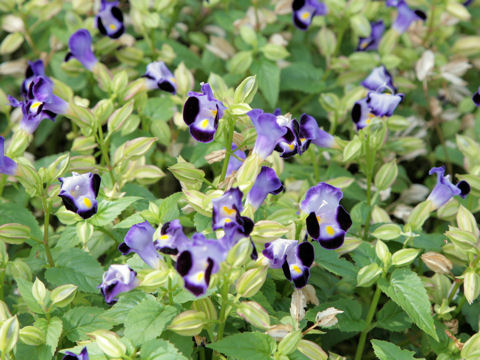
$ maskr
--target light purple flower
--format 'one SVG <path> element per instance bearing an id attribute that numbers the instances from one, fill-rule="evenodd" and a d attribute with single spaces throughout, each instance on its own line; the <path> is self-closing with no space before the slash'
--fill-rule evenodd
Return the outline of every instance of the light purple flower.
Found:
<path id="1" fill-rule="evenodd" d="M 319 128 L 318 124 L 315 118 L 311 116 L 304 113 L 300 118 L 299 133 L 301 145 L 301 152 L 306 151 L 311 143 L 323 148 L 330 148 L 335 145 L 335 141 L 334 137 L 325 131 Z"/>
<path id="2" fill-rule="evenodd" d="M 276 195 L 283 191 L 283 187 L 282 183 L 275 173 L 274 169 L 264 166 L 262 166 L 261 170 L 254 184 L 250 190 L 247 196 L 246 200 L 246 204 L 250 204 L 253 208 L 257 209 L 265 200 L 268 194 Z"/>
<path id="3" fill-rule="evenodd" d="M 470 190 L 470 186 L 467 182 L 463 180 L 459 182 L 455 185 L 451 183 L 450 179 L 450 175 L 444 175 L 445 171 L 445 167 L 435 167 L 429 170 L 429 175 L 436 174 L 437 176 L 437 182 L 434 188 L 430 194 L 427 199 L 431 201 L 435 210 L 439 208 L 450 200 L 453 196 L 457 195 L 464 198 L 469 194 Z"/>
<path id="4" fill-rule="evenodd" d="M 301 30 L 307 30 L 311 23 L 314 17 L 318 15 L 325 15 L 328 11 L 327 7 L 324 3 L 317 0 L 294 0 L 292 4 L 293 16 L 293 21 L 294 25 Z"/>
<path id="5" fill-rule="evenodd" d="M 247 114 L 250 118 L 257 132 L 257 138 L 252 152 L 255 153 L 262 159 L 264 159 L 272 153 L 281 137 L 285 135 L 288 130 L 284 127 L 280 126 L 277 121 L 277 116 L 269 113 L 265 113 L 260 109 L 255 109 L 248 112 Z"/>
<path id="6" fill-rule="evenodd" d="M 163 253 L 171 255 L 176 255 L 188 247 L 190 242 L 187 236 L 184 234 L 182 225 L 178 219 L 176 219 L 171 221 L 164 224 L 161 229 L 161 233 L 160 238 L 155 241 L 155 248 Z"/>
<path id="7" fill-rule="evenodd" d="M 62 198 L 63 203 L 67 209 L 76 213 L 84 219 L 90 218 L 92 216 L 97 212 L 97 200 L 101 179 L 98 174 L 86 173 L 81 175 L 73 172 L 71 177 L 59 178 L 61 185 L 61 189 L 58 196 Z"/>
<path id="8" fill-rule="evenodd" d="M 378 93 L 373 91 L 368 93 L 366 100 L 369 110 L 373 115 L 381 117 L 385 116 L 389 117 L 392 116 L 394 111 L 398 105 L 402 102 L 404 98 L 404 94 L 400 94 Z"/>
<path id="9" fill-rule="evenodd" d="M 176 79 L 166 65 L 160 61 L 156 61 L 158 62 L 153 62 L 147 65 L 146 72 L 144 76 L 147 80 L 146 82 L 148 89 L 152 90 L 155 89 L 160 89 L 169 93 L 176 94 Z"/>
<path id="10" fill-rule="evenodd" d="M 401 34 L 408 30 L 412 22 L 421 20 L 425 21 L 427 17 L 425 13 L 421 10 L 417 9 L 413 11 L 404 0 L 399 0 L 395 1 L 395 5 L 389 5 L 397 7 L 398 12 L 397 17 L 392 26 L 397 32 Z M 393 4 L 394 2 L 390 3 Z"/>
<path id="11" fill-rule="evenodd" d="M 146 264 L 153 268 L 157 268 L 161 257 L 155 248 L 153 238 L 155 230 L 149 223 L 150 222 L 146 221 L 132 226 L 125 236 L 124 241 L 120 244 L 118 248 L 123 255 L 126 255 L 135 251 Z"/>
<path id="12" fill-rule="evenodd" d="M 243 193 L 237 188 L 232 188 L 224 193 L 221 197 L 212 200 L 213 209 L 212 218 L 212 230 L 224 229 L 225 225 L 233 222 L 240 226 L 241 231 L 246 237 L 253 229 L 253 221 L 247 217 L 239 215 L 243 211 L 242 201 Z"/>
<path id="13" fill-rule="evenodd" d="M 70 52 L 66 54 L 65 61 L 68 61 L 72 57 L 76 58 L 84 67 L 91 71 L 95 65 L 98 61 L 91 49 L 92 45 L 92 39 L 90 34 L 87 29 L 80 29 L 72 35 L 69 40 L 69 46 Z"/>
<path id="14" fill-rule="evenodd" d="M 270 262 L 270 267 L 275 268 L 282 268 L 286 278 L 294 283 L 295 287 L 300 288 L 304 287 L 307 283 L 310 275 L 310 268 L 314 260 L 314 248 L 310 242 L 302 242 L 300 243 L 296 240 L 277 239 L 277 240 L 265 244 L 265 248 L 262 253 Z"/>
<path id="15" fill-rule="evenodd" d="M 42 60 L 37 60 L 33 62 L 30 62 L 29 60 L 25 75 L 25 79 L 22 84 L 21 88 L 21 92 L 23 97 L 26 97 L 31 82 L 38 76 L 45 76 L 45 74 L 44 65 Z"/>
<path id="16" fill-rule="evenodd" d="M 198 141 L 207 143 L 213 140 L 217 129 L 219 121 L 223 116 L 226 107 L 220 101 L 215 98 L 209 84 L 206 83 L 201 86 L 202 93 L 191 92 L 187 93 L 189 97 L 185 103 L 183 111 L 183 118 L 188 127 L 193 138 Z"/>
<path id="17" fill-rule="evenodd" d="M 100 33 L 114 39 L 118 38 L 125 32 L 125 28 L 123 22 L 123 15 L 121 11 L 118 6 L 120 1 L 114 1 L 110 2 L 107 0 L 101 0 L 101 7 L 99 12 L 96 17 L 96 23 L 98 30 L 99 28 Z"/>
<path id="18" fill-rule="evenodd" d="M 355 125 L 357 130 L 359 130 L 365 127 L 370 123 L 371 119 L 375 117 L 375 115 L 371 113 L 366 98 L 364 98 L 354 103 L 351 113 L 351 118 Z"/>
<path id="19" fill-rule="evenodd" d="M 301 146 L 299 136 L 299 125 L 296 119 L 289 119 L 289 118 L 279 114 L 273 114 L 277 116 L 276 117 L 277 124 L 286 131 L 284 135 L 280 137 L 275 146 L 275 151 L 279 152 L 282 158 L 288 158 L 296 154 L 300 151 Z"/>
<path id="20" fill-rule="evenodd" d="M 126 265 L 113 264 L 115 265 L 110 265 L 109 269 L 103 274 L 103 281 L 98 287 L 104 297 L 107 304 L 112 304 L 116 302 L 116 297 L 121 293 L 130 291 L 138 285 L 138 282 L 136 278 L 136 272 Z"/>
<path id="21" fill-rule="evenodd" d="M 383 34 L 385 30 L 385 26 L 382 20 L 370 23 L 371 27 L 371 31 L 370 36 L 366 37 L 360 37 L 356 50 L 357 51 L 362 51 L 377 50 Z"/>
<path id="22" fill-rule="evenodd" d="M 89 356 L 88 352 L 87 347 L 84 347 L 82 350 L 78 355 L 73 353 L 69 351 L 66 352 L 65 355 L 62 359 L 63 360 L 89 360 Z"/>
<path id="23" fill-rule="evenodd" d="M 343 196 L 342 191 L 334 186 L 322 182 L 311 188 L 307 192 L 305 198 L 301 204 L 302 211 L 309 215 L 306 220 L 307 231 L 310 236 L 319 242 L 322 247 L 329 249 L 335 249 L 341 246 L 344 241 L 345 234 L 352 224 L 350 216 L 339 203 Z"/>
<path id="24" fill-rule="evenodd" d="M 233 171 L 237 171 L 241 166 L 243 163 L 242 161 L 236 158 L 237 157 L 241 159 L 245 160 L 246 158 L 245 152 L 240 149 L 239 150 L 235 144 L 233 144 L 232 147 L 232 151 L 235 156 L 230 156 L 229 161 L 227 168 L 226 175 L 227 177 L 232 174 Z"/>
<path id="25" fill-rule="evenodd" d="M 0 136 L 0 172 L 1 174 L 10 175 L 15 175 L 17 168 L 17 163 L 10 158 L 6 156 L 5 155 L 4 143 L 5 141 L 4 137 Z"/>
<path id="26" fill-rule="evenodd" d="M 363 80 L 361 84 L 366 88 L 372 91 L 379 92 L 386 90 L 390 91 L 391 93 L 395 93 L 397 89 L 393 84 L 393 77 L 386 68 L 386 67 L 382 65 L 373 69 L 369 75 Z"/>

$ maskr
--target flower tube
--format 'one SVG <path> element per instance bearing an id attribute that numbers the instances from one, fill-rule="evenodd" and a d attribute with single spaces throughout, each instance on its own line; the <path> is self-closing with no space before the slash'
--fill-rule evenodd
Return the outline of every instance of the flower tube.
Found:
<path id="1" fill-rule="evenodd" d="M 67 61 L 72 57 L 76 59 L 86 68 L 92 72 L 94 66 L 98 61 L 91 49 L 92 45 L 92 39 L 90 34 L 88 30 L 84 29 L 80 29 L 72 35 L 69 40 L 69 46 L 70 52 L 68 52 L 64 60 Z"/>
<path id="2" fill-rule="evenodd" d="M 76 213 L 84 219 L 90 218 L 92 216 L 97 213 L 97 200 L 101 179 L 98 174 L 88 173 L 82 175 L 72 172 L 72 177 L 59 178 L 61 185 L 61 189 L 58 196 L 62 198 L 63 203 L 67 209 Z"/>
<path id="3" fill-rule="evenodd" d="M 118 248 L 123 255 L 126 255 L 135 251 L 146 264 L 153 268 L 157 268 L 161 257 L 157 252 L 154 245 L 153 238 L 155 230 L 148 221 L 146 221 L 132 226 L 124 237 L 124 242 L 120 244 Z"/>
<path id="4" fill-rule="evenodd" d="M 138 285 L 138 282 L 136 278 L 136 272 L 127 265 L 123 265 L 113 264 L 115 265 L 110 265 L 109 269 L 103 274 L 103 281 L 98 287 L 104 297 L 107 304 L 112 304 L 116 302 L 116 297 L 121 293 L 130 291 Z"/>
<path id="5" fill-rule="evenodd" d="M 15 175 L 17 168 L 17 163 L 10 158 L 6 156 L 5 155 L 5 151 L 4 144 L 5 140 L 4 137 L 0 136 L 0 174 L 11 175 Z"/>
<path id="6" fill-rule="evenodd" d="M 463 180 L 459 182 L 455 185 L 451 183 L 450 179 L 450 175 L 445 175 L 445 167 L 435 167 L 429 170 L 429 175 L 436 174 L 437 176 L 437 182 L 434 188 L 428 197 L 426 201 L 431 201 L 434 210 L 439 208 L 450 200 L 453 196 L 457 195 L 464 198 L 469 194 L 470 190 L 470 186 L 467 182 Z"/>
<path id="7" fill-rule="evenodd" d="M 250 190 L 247 196 L 246 201 L 246 205 L 250 204 L 256 210 L 265 200 L 268 194 L 272 194 L 275 195 L 280 193 L 284 188 L 280 180 L 273 169 L 262 165 L 262 168 L 254 184 Z"/>

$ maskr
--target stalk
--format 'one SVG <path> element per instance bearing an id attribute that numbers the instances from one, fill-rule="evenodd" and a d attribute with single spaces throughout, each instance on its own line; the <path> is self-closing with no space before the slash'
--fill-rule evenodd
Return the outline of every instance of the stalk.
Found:
<path id="1" fill-rule="evenodd" d="M 231 118 L 229 117 L 225 120 L 227 120 L 227 130 L 224 135 L 225 147 L 226 151 L 220 178 L 220 182 L 224 181 L 225 179 L 229 161 L 232 153 L 232 145 L 233 139 L 234 125 Z"/>
<path id="2" fill-rule="evenodd" d="M 46 197 L 45 198 L 45 194 L 42 198 L 42 202 L 44 214 L 44 230 L 43 243 L 45 250 L 49 266 L 53 268 L 55 266 L 54 263 L 49 246 L 48 241 L 48 229 L 49 225 L 50 213 Z"/>
<path id="3" fill-rule="evenodd" d="M 375 293 L 373 298 L 367 315 L 365 327 L 360 336 L 354 360 L 361 360 L 362 358 L 365 345 L 368 333 L 371 329 L 370 328 L 371 323 L 375 314 L 378 303 L 381 293 L 380 287 L 377 285 Z"/>

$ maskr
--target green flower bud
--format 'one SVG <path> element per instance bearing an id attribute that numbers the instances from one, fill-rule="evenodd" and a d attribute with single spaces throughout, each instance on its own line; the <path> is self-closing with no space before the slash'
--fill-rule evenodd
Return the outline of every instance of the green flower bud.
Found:
<path id="1" fill-rule="evenodd" d="M 63 206 L 59 208 L 55 214 L 58 219 L 62 224 L 67 225 L 71 225 L 83 220 L 79 215 L 73 212 L 68 210 Z"/>
<path id="2" fill-rule="evenodd" d="M 14 278 L 21 278 L 26 280 L 31 281 L 32 277 L 32 273 L 30 267 L 22 260 L 18 258 L 13 261 L 8 263 L 7 266 L 7 273 L 13 277 Z"/>
<path id="3" fill-rule="evenodd" d="M 379 46 L 379 52 L 382 56 L 388 54 L 392 53 L 393 49 L 395 48 L 397 43 L 400 36 L 400 34 L 393 28 L 386 31 L 381 40 Z"/>
<path id="4" fill-rule="evenodd" d="M 407 223 L 411 226 L 412 230 L 416 230 L 421 229 L 424 223 L 430 215 L 432 210 L 432 206 L 431 202 L 427 200 L 420 203 L 413 209 L 408 219 Z"/>
<path id="5" fill-rule="evenodd" d="M 464 344 L 460 354 L 462 359 L 470 360 L 478 359 L 480 356 L 480 333 L 478 333 L 474 335 Z"/>
<path id="6" fill-rule="evenodd" d="M 142 278 L 139 286 L 147 292 L 152 291 L 156 291 L 160 287 L 164 286 L 164 285 L 168 280 L 168 271 L 163 269 L 161 270 L 156 270 L 150 271 Z"/>
<path id="7" fill-rule="evenodd" d="M 338 188 L 343 189 L 349 187 L 355 180 L 355 179 L 350 177 L 344 176 L 335 178 L 324 181 L 329 184 Z"/>
<path id="8" fill-rule="evenodd" d="M 13 244 L 22 244 L 25 240 L 30 238 L 30 228 L 24 225 L 15 223 L 9 223 L 0 226 L 0 240 L 6 243 Z"/>
<path id="9" fill-rule="evenodd" d="M 99 62 L 97 62 L 94 66 L 92 70 L 94 77 L 98 83 L 99 87 L 104 91 L 108 92 L 111 86 L 112 81 L 112 77 L 110 72 L 107 67 L 103 64 Z M 96 47 L 98 48 L 98 43 Z"/>
<path id="10" fill-rule="evenodd" d="M 467 209 L 463 206 L 460 206 L 456 217 L 458 227 L 462 230 L 465 231 L 470 232 L 478 236 L 479 232 L 476 220 L 472 213 Z"/>
<path id="11" fill-rule="evenodd" d="M 32 289 L 32 294 L 38 304 L 44 309 L 46 308 L 46 302 L 49 300 L 47 299 L 48 291 L 43 282 L 36 278 L 33 284 Z"/>
<path id="12" fill-rule="evenodd" d="M 161 178 L 165 176 L 165 175 L 161 169 L 153 165 L 143 165 L 139 167 L 134 167 L 130 173 L 129 171 L 129 178 L 137 180 L 140 184 L 152 184 L 156 182 Z"/>
<path id="13" fill-rule="evenodd" d="M 130 46 L 128 46 L 116 51 L 116 54 L 119 61 L 130 66 L 134 67 L 141 63 L 144 58 L 144 52 L 140 49 L 136 47 Z"/>
<path id="14" fill-rule="evenodd" d="M 111 90 L 113 93 L 121 98 L 127 87 L 128 83 L 128 76 L 127 71 L 123 70 L 114 75 L 112 82 L 110 85 Z"/>
<path id="15" fill-rule="evenodd" d="M 255 76 L 251 76 L 244 79 L 238 86 L 235 90 L 234 97 L 234 103 L 238 104 L 243 103 L 249 104 L 253 99 L 258 89 L 258 84 Z"/>
<path id="16" fill-rule="evenodd" d="M 295 351 L 296 350 L 299 343 L 302 338 L 302 333 L 299 329 L 290 333 L 283 338 L 278 345 L 277 350 L 278 353 L 283 355 L 287 355 Z"/>
<path id="17" fill-rule="evenodd" d="M 328 359 L 328 355 L 320 346 L 315 343 L 311 341 L 302 339 L 298 342 L 297 350 L 309 359 L 312 360 L 326 360 Z"/>
<path id="18" fill-rule="evenodd" d="M 64 307 L 72 302 L 76 294 L 77 286 L 70 284 L 65 284 L 67 285 L 62 285 L 56 288 L 51 292 L 50 297 L 52 303 L 58 307 Z"/>
<path id="19" fill-rule="evenodd" d="M 72 148 L 71 147 L 72 152 L 76 152 L 81 154 L 90 155 L 97 145 L 94 137 L 92 136 L 87 137 L 81 136 L 80 137 L 76 137 L 73 141 Z"/>
<path id="20" fill-rule="evenodd" d="M 267 43 L 263 48 L 262 46 L 261 50 L 267 59 L 274 61 L 281 60 L 289 56 L 289 52 L 283 46 L 269 43 Z"/>
<path id="21" fill-rule="evenodd" d="M 372 213 L 371 220 L 372 218 L 372 224 L 385 223 L 390 223 L 391 219 L 387 212 L 379 206 L 375 205 L 373 208 Z M 385 235 L 388 236 L 393 236 L 396 231 L 397 230 L 395 230 L 390 233 L 389 229 L 385 229 L 389 232 Z M 389 240 L 382 237 L 376 237 L 379 238 L 383 240 Z M 398 237 L 397 235 L 395 238 Z M 384 235 L 379 235 L 382 236 Z"/>
<path id="22" fill-rule="evenodd" d="M 180 335 L 185 336 L 191 336 L 198 335 L 202 330 L 207 320 L 205 313 L 199 311 L 193 310 L 189 310 L 181 313 L 174 318 L 168 327 L 168 329 Z"/>
<path id="23" fill-rule="evenodd" d="M 360 138 L 356 135 L 346 146 L 344 149 L 343 154 L 343 162 L 348 162 L 352 161 L 356 159 L 360 156 L 362 144 Z"/>
<path id="24" fill-rule="evenodd" d="M 288 233 L 288 227 L 281 224 L 275 221 L 269 220 L 261 220 L 256 222 L 253 230 L 251 236 L 254 242 L 261 243 L 266 243 L 272 241 L 281 237 Z"/>
<path id="25" fill-rule="evenodd" d="M 371 234 L 375 237 L 382 240 L 392 240 L 398 238 L 401 234 L 401 228 L 399 225 L 391 223 L 392 224 L 386 224 L 382 225 L 375 229 L 375 231 Z"/>
<path id="26" fill-rule="evenodd" d="M 36 346 L 45 343 L 45 335 L 44 331 L 36 327 L 32 326 L 26 326 L 19 331 L 19 336 L 21 341 L 26 344 L 29 345 Z"/>
<path id="27" fill-rule="evenodd" d="M 6 354 L 13 350 L 17 342 L 19 334 L 19 323 L 17 317 L 13 316 L 2 323 L 0 329 L 0 350 L 2 354 Z"/>
<path id="28" fill-rule="evenodd" d="M 461 249 L 468 251 L 476 248 L 477 242 L 477 236 L 474 234 L 468 231 L 461 230 L 455 227 L 450 226 L 448 231 L 444 234 L 453 242 L 453 244 Z"/>
<path id="29" fill-rule="evenodd" d="M 231 97 L 230 93 L 231 89 L 227 86 L 224 80 L 218 75 L 214 73 L 210 73 L 208 80 L 208 84 L 209 83 L 211 87 L 215 97 L 220 100 L 226 102 L 225 99 Z"/>
<path id="30" fill-rule="evenodd" d="M 380 168 L 375 177 L 375 185 L 379 191 L 388 189 L 395 181 L 397 177 L 398 173 L 398 168 L 395 160 L 392 161 L 385 164 Z"/>
<path id="31" fill-rule="evenodd" d="M 131 116 L 127 118 L 123 125 L 121 129 L 121 135 L 124 136 L 136 131 L 140 123 L 140 117 L 137 115 L 131 115 Z"/>
<path id="32" fill-rule="evenodd" d="M 265 330 L 270 328 L 270 317 L 268 313 L 261 305 L 256 302 L 252 301 L 246 301 L 248 302 L 243 302 L 238 306 L 236 311 L 238 315 L 251 324 L 257 328 Z"/>
<path id="33" fill-rule="evenodd" d="M 251 64 L 253 60 L 252 53 L 251 51 L 241 51 L 236 54 L 229 60 L 227 64 L 227 68 L 231 73 L 236 74 L 242 74 L 246 72 L 250 67 Z"/>
<path id="34" fill-rule="evenodd" d="M 88 241 L 92 236 L 94 232 L 94 228 L 93 225 L 85 221 L 84 221 L 77 223 L 76 228 L 77 235 L 83 244 L 86 245 Z"/>
<path id="35" fill-rule="evenodd" d="M 377 257 L 382 261 L 386 268 L 388 268 L 391 262 L 392 258 L 392 256 L 387 245 L 383 242 L 381 240 L 377 240 L 376 243 L 375 249 Z"/>
<path id="36" fill-rule="evenodd" d="M 70 101 L 73 99 L 74 95 L 73 91 L 68 85 L 57 79 L 53 78 L 50 79 L 53 81 L 54 85 L 53 93 L 58 96 L 65 100 Z"/>
<path id="37" fill-rule="evenodd" d="M 126 346 L 120 340 L 117 334 L 113 332 L 105 330 L 97 330 L 93 332 L 88 334 L 86 334 L 94 339 L 101 350 L 108 356 L 116 358 L 121 358 L 125 356 L 126 352 Z"/>
<path id="38" fill-rule="evenodd" d="M 132 140 L 128 141 L 122 145 L 115 151 L 114 158 L 115 163 L 126 160 L 134 160 L 146 154 L 156 142 L 158 138 L 150 137 L 139 137 Z"/>
<path id="39" fill-rule="evenodd" d="M 319 101 L 322 107 L 328 112 L 337 112 L 340 106 L 340 100 L 336 94 L 332 93 L 322 93 L 320 96 Z"/>
<path id="40" fill-rule="evenodd" d="M 251 46 L 255 48 L 256 47 L 258 42 L 255 30 L 250 26 L 246 25 L 245 25 L 240 28 L 240 35 L 243 41 L 244 41 Z"/>
<path id="41" fill-rule="evenodd" d="M 182 188 L 192 190 L 200 190 L 205 174 L 203 170 L 197 169 L 194 165 L 190 163 L 185 161 L 182 157 L 178 157 L 177 163 L 169 167 L 168 170 L 174 175 L 176 179 L 180 181 Z"/>
<path id="42" fill-rule="evenodd" d="M 453 16 L 463 21 L 469 21 L 471 17 L 471 13 L 467 10 L 465 6 L 459 3 L 449 1 L 447 4 L 446 8 L 447 12 L 451 14 Z"/>
<path id="43" fill-rule="evenodd" d="M 414 261 L 420 252 L 420 250 L 418 249 L 401 249 L 393 254 L 392 257 L 392 264 L 395 266 L 402 266 L 407 265 Z"/>
<path id="44" fill-rule="evenodd" d="M 28 133 L 22 129 L 15 131 L 11 140 L 8 146 L 6 153 L 7 156 L 13 158 L 23 155 L 26 149 L 30 144 L 33 139 L 33 135 Z"/>
<path id="45" fill-rule="evenodd" d="M 133 101 L 130 101 L 124 105 L 120 108 L 114 111 L 112 115 L 108 118 L 108 130 L 109 134 L 114 132 L 120 130 L 126 120 L 131 114 L 133 110 Z"/>
<path id="46" fill-rule="evenodd" d="M 69 111 L 67 115 L 76 125 L 83 129 L 93 128 L 96 122 L 95 117 L 91 110 L 85 107 L 80 106 L 75 104 L 71 102 L 69 105 Z"/>
<path id="47" fill-rule="evenodd" d="M 0 323 L 6 320 L 12 316 L 5 302 L 0 300 Z"/>
<path id="48" fill-rule="evenodd" d="M 208 321 L 216 321 L 218 318 L 217 311 L 212 301 L 209 297 L 204 297 L 193 302 L 192 307 L 192 309 L 205 314 Z"/>
<path id="49" fill-rule="evenodd" d="M 381 274 L 382 274 L 383 270 L 376 263 L 372 263 L 368 265 L 363 267 L 359 270 L 359 271 L 357 275 L 357 287 L 369 287 L 374 284 Z"/>
<path id="50" fill-rule="evenodd" d="M 314 39 L 314 42 L 317 47 L 322 55 L 329 57 L 334 54 L 337 44 L 335 33 L 326 27 L 322 27 L 322 28 Z"/>
<path id="51" fill-rule="evenodd" d="M 236 175 L 237 179 L 237 185 L 243 193 L 247 193 L 253 185 L 259 173 L 260 173 L 262 160 L 256 153 L 251 153 L 243 163 Z"/>
<path id="52" fill-rule="evenodd" d="M 175 70 L 174 75 L 176 79 L 177 93 L 184 96 L 193 88 L 195 83 L 194 78 L 191 72 L 185 65 L 182 61 Z"/>
<path id="53" fill-rule="evenodd" d="M 15 51 L 23 44 L 24 40 L 23 34 L 19 32 L 15 32 L 6 36 L 0 45 L 0 55 L 6 55 L 14 52 Z"/>
<path id="54" fill-rule="evenodd" d="M 452 270 L 453 266 L 452 262 L 442 254 L 430 251 L 422 254 L 421 258 L 422 260 L 428 268 L 436 273 L 443 274 L 448 274 Z"/>
<path id="55" fill-rule="evenodd" d="M 235 115 L 244 115 L 248 113 L 248 112 L 253 109 L 248 104 L 244 103 L 236 103 L 236 104 L 229 106 L 228 110 L 230 114 Z"/>
<path id="56" fill-rule="evenodd" d="M 464 281 L 463 285 L 465 298 L 466 298 L 469 304 L 472 304 L 475 299 L 479 296 L 480 292 L 480 277 L 473 269 L 469 268 L 463 275 L 464 277 Z"/>
<path id="57" fill-rule="evenodd" d="M 350 24 L 353 31 L 359 36 L 363 37 L 367 37 L 371 34 L 371 29 L 370 24 L 367 18 L 362 14 L 358 14 L 356 15 L 351 17 L 350 20 Z"/>
<path id="58" fill-rule="evenodd" d="M 243 265 L 249 261 L 252 251 L 252 247 L 251 243 L 250 238 L 245 237 L 235 244 L 229 251 L 226 260 L 233 268 L 237 268 Z"/>
<path id="59" fill-rule="evenodd" d="M 255 295 L 260 289 L 263 285 L 266 279 L 267 273 L 267 267 L 256 267 L 258 268 L 251 269 L 245 272 L 238 280 L 236 284 L 236 290 L 238 294 L 242 297 L 251 297 Z"/>

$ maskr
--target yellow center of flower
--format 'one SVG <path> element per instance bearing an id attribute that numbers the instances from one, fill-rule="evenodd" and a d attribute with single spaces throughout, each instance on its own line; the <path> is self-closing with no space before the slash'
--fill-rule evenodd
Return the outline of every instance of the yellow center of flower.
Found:
<path id="1" fill-rule="evenodd" d="M 171 81 L 175 83 L 176 83 L 176 79 L 173 77 L 171 77 L 170 80 Z"/>
<path id="2" fill-rule="evenodd" d="M 109 27 L 111 30 L 116 30 L 116 26 L 114 24 L 110 24 Z"/>
<path id="3" fill-rule="evenodd" d="M 84 199 L 83 197 L 83 202 L 87 208 L 91 208 L 92 206 L 92 202 L 89 200 L 91 199 L 89 199 L 85 197 Z"/>
<path id="4" fill-rule="evenodd" d="M 300 138 L 301 143 L 302 142 L 306 141 L 306 138 Z"/>
<path id="5" fill-rule="evenodd" d="M 362 49 L 366 48 L 368 46 L 368 42 L 364 42 L 361 46 Z"/>
<path id="6" fill-rule="evenodd" d="M 307 19 L 310 17 L 310 13 L 308 12 L 306 12 L 301 15 L 302 19 L 306 20 Z"/>
<path id="7" fill-rule="evenodd" d="M 322 224 L 323 223 L 323 219 L 319 216 L 316 217 L 319 224 Z"/>
<path id="8" fill-rule="evenodd" d="M 292 268 L 297 274 L 300 274 L 301 273 L 301 269 L 296 265 L 293 265 Z"/>
<path id="9" fill-rule="evenodd" d="M 164 241 L 169 239 L 169 235 L 161 235 L 159 239 Z"/>
<path id="10" fill-rule="evenodd" d="M 366 121 L 367 126 L 375 116 L 374 114 L 370 113 L 369 112 L 368 116 L 367 120 Z"/>
<path id="11" fill-rule="evenodd" d="M 210 110 L 210 111 L 215 118 L 216 116 L 218 111 L 216 109 L 214 110 Z"/>
<path id="12" fill-rule="evenodd" d="M 196 277 L 197 277 L 197 281 L 202 281 L 204 278 L 204 274 L 205 273 L 201 272 L 199 273 L 198 273 Z"/>
<path id="13" fill-rule="evenodd" d="M 236 214 L 236 210 L 234 209 L 228 208 L 227 206 L 223 206 L 222 209 L 225 214 L 229 216 L 231 216 L 235 214 Z"/>
<path id="14" fill-rule="evenodd" d="M 327 234 L 331 236 L 335 234 L 335 231 L 332 226 L 328 225 L 330 226 L 326 226 L 326 230 Z"/>
<path id="15" fill-rule="evenodd" d="M 231 219 L 227 218 L 225 219 L 225 223 L 230 223 L 231 221 Z"/>
<path id="16" fill-rule="evenodd" d="M 204 119 L 200 124 L 200 126 L 204 129 L 209 125 L 209 121 L 208 119 Z"/>
<path id="17" fill-rule="evenodd" d="M 292 150 L 296 147 L 295 146 L 294 144 L 288 144 L 289 149 Z"/>
<path id="18" fill-rule="evenodd" d="M 42 103 L 37 101 L 38 102 L 34 102 L 31 106 L 30 109 L 32 110 L 36 110 Z"/>

